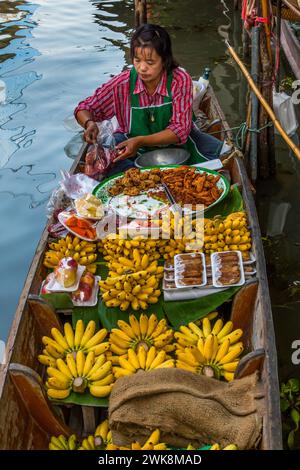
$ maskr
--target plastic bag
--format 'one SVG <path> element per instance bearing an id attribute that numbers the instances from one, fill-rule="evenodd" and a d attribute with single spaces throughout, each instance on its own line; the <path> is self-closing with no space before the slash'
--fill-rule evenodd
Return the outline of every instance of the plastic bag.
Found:
<path id="1" fill-rule="evenodd" d="M 85 168 L 84 170 L 85 174 L 91 177 L 98 178 L 106 173 L 109 168 L 118 154 L 118 152 L 116 149 L 116 142 L 114 136 L 114 127 L 112 121 L 106 120 L 98 124 L 99 132 L 97 138 L 97 143 L 93 144 L 89 149 L 86 155 L 85 162 Z"/>
<path id="2" fill-rule="evenodd" d="M 62 171 L 61 172 L 63 178 L 60 184 L 65 193 L 68 197 L 72 199 L 76 199 L 82 197 L 87 193 L 92 193 L 93 189 L 98 185 L 98 181 L 97 181 L 82 173 L 77 173 L 71 176 L 68 172 Z"/>

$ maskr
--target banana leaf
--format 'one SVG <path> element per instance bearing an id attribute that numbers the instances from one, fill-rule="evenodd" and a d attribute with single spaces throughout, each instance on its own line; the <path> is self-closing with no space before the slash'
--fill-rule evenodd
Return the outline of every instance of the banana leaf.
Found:
<path id="1" fill-rule="evenodd" d="M 117 307 L 106 307 L 104 303 L 100 300 L 98 304 L 98 314 L 102 325 L 109 330 L 113 328 L 118 328 L 117 321 L 121 319 L 129 323 L 129 315 L 134 314 L 139 320 L 140 314 L 144 313 L 149 316 L 153 313 L 155 313 L 160 321 L 164 317 L 163 300 L 163 296 L 161 295 L 158 302 L 149 306 L 147 310 L 134 311 L 131 309 L 126 310 L 128 311 L 123 312 Z"/>
<path id="2" fill-rule="evenodd" d="M 187 300 L 183 301 L 165 302 L 163 306 L 165 314 L 173 328 L 178 328 L 182 325 L 186 325 L 190 322 L 195 321 L 203 317 L 209 313 L 215 310 L 222 304 L 230 299 L 240 288 L 240 287 L 232 287 L 221 292 L 197 299 Z"/>
<path id="3" fill-rule="evenodd" d="M 68 405 L 70 404 L 83 406 L 102 407 L 108 407 L 108 398 L 98 398 L 93 396 L 88 392 L 83 393 L 85 394 L 74 393 L 76 392 L 71 392 L 69 396 L 63 400 L 59 400 L 49 399 L 56 404 L 63 405 Z"/>
<path id="4" fill-rule="evenodd" d="M 227 196 L 221 203 L 214 207 L 213 207 L 205 212 L 205 218 L 212 218 L 218 215 L 225 217 L 234 212 L 242 211 L 244 207 L 243 203 L 243 199 L 241 194 L 237 186 L 233 185 L 230 192 Z"/>
<path id="5" fill-rule="evenodd" d="M 59 293 L 41 294 L 41 296 L 53 309 L 66 310 L 73 309 L 73 304 L 71 299 L 70 294 L 63 292 L 65 293 Z"/>
<path id="6" fill-rule="evenodd" d="M 85 326 L 87 325 L 90 320 L 94 320 L 96 323 L 97 330 L 99 328 L 99 324 L 98 305 L 97 305 L 93 307 L 73 307 L 72 320 L 72 325 L 74 329 L 75 329 L 77 321 L 80 319 L 84 322 Z"/>

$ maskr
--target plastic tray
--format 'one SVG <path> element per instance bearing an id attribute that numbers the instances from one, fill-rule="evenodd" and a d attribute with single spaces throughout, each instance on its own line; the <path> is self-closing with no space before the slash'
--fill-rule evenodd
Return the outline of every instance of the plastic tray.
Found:
<path id="1" fill-rule="evenodd" d="M 244 284 L 245 282 L 245 278 L 243 264 L 242 256 L 240 251 L 230 250 L 231 251 L 217 252 L 211 254 L 212 276 L 212 278 L 213 286 L 218 288 L 227 287 L 240 286 Z M 238 283 L 232 284 L 220 284 L 218 281 L 218 271 L 217 260 L 218 256 L 222 255 L 224 253 L 237 253 L 238 257 L 238 262 L 240 270 L 240 280 Z"/>
<path id="2" fill-rule="evenodd" d="M 203 253 L 181 253 L 183 254 L 178 254 L 174 256 L 175 282 L 177 288 L 188 288 L 201 287 L 207 284 L 206 270 L 205 257 Z M 183 256 L 185 260 L 201 257 L 202 263 L 202 283 L 190 285 L 181 285 L 180 275 L 180 263 L 182 263 L 182 260 Z"/>
<path id="3" fill-rule="evenodd" d="M 84 271 L 85 271 L 86 267 L 81 265 L 78 265 L 76 276 L 76 280 L 73 286 L 67 287 L 69 288 L 63 287 L 55 278 L 53 274 L 53 278 L 50 281 L 47 286 L 47 290 L 50 292 L 72 292 L 77 290 L 79 285 L 79 283 Z"/>
<path id="4" fill-rule="evenodd" d="M 77 301 L 73 299 L 73 295 L 72 297 L 72 301 L 73 305 L 78 307 L 82 306 L 84 307 L 93 306 L 97 305 L 98 299 L 99 284 L 97 283 L 101 280 L 101 276 L 95 276 L 95 280 L 93 288 L 91 297 L 89 301 Z"/>

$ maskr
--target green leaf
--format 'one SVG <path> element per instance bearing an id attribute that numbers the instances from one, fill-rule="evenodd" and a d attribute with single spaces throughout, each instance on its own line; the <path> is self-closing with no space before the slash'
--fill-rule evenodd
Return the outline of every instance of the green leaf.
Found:
<path id="1" fill-rule="evenodd" d="M 106 307 L 105 303 L 100 300 L 98 304 L 98 316 L 102 325 L 109 330 L 113 328 L 118 328 L 117 321 L 121 319 L 129 323 L 129 315 L 134 314 L 139 320 L 140 314 L 144 313 L 149 316 L 154 312 L 159 320 L 164 317 L 163 303 L 162 294 L 159 298 L 158 303 L 149 305 L 148 310 L 133 311 L 130 307 L 127 311 L 123 312 L 117 307 Z"/>
<path id="2" fill-rule="evenodd" d="M 65 310 L 68 309 L 73 309 L 73 304 L 71 299 L 70 294 L 63 292 L 65 293 L 58 293 L 42 294 L 41 297 L 50 305 L 55 309 Z"/>
<path id="3" fill-rule="evenodd" d="M 230 299 L 240 288 L 240 286 L 236 287 L 232 287 L 221 292 L 213 294 L 197 299 L 183 301 L 165 302 L 163 306 L 164 311 L 170 323 L 175 329 L 182 325 L 186 325 L 190 322 L 200 319 L 217 308 L 222 304 Z"/>
<path id="4" fill-rule="evenodd" d="M 287 442 L 289 449 L 293 449 L 294 445 L 294 435 L 295 433 L 293 429 L 292 432 L 291 430 L 288 436 Z"/>
<path id="5" fill-rule="evenodd" d="M 280 399 L 280 404 L 281 412 L 285 412 L 290 406 L 289 401 L 287 399 L 283 398 Z"/>
<path id="6" fill-rule="evenodd" d="M 299 392 L 300 388 L 300 383 L 299 379 L 295 378 L 292 378 L 288 380 L 287 384 L 293 393 L 295 393 Z"/>
<path id="7" fill-rule="evenodd" d="M 87 326 L 88 322 L 92 320 L 96 321 L 96 327 L 98 330 L 99 326 L 99 322 L 98 307 L 97 305 L 93 307 L 74 307 L 72 317 L 72 325 L 74 329 L 75 329 L 77 321 L 80 319 L 84 322 L 85 326 Z M 98 303 L 100 302 L 99 300 Z"/>
<path id="8" fill-rule="evenodd" d="M 290 415 L 295 425 L 296 426 L 295 431 L 297 431 L 299 427 L 300 417 L 300 415 L 296 408 L 292 408 L 291 413 L 290 411 Z"/>
<path id="9" fill-rule="evenodd" d="M 99 398 L 92 396 L 88 391 L 83 394 L 81 394 L 73 392 L 66 398 L 62 400 L 55 400 L 51 399 L 51 401 L 61 405 L 64 404 L 71 404 L 83 406 L 104 407 L 108 407 L 108 398 Z"/>
<path id="10" fill-rule="evenodd" d="M 224 217 L 234 212 L 242 211 L 244 207 L 243 203 L 243 199 L 237 186 L 233 186 L 231 190 L 225 199 L 220 203 L 217 206 L 213 207 L 205 212 L 205 218 L 212 218 L 216 216 L 216 215 L 220 215 Z"/>

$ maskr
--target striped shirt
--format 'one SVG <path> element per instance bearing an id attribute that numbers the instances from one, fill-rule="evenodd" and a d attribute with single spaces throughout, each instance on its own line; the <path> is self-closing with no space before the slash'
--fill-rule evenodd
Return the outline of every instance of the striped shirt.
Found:
<path id="1" fill-rule="evenodd" d="M 122 72 L 97 89 L 94 94 L 78 104 L 74 112 L 75 117 L 78 111 L 83 110 L 89 111 L 95 121 L 102 121 L 116 116 L 119 126 L 116 132 L 128 133 L 130 124 L 130 69 Z M 191 130 L 192 120 L 192 102 L 193 96 L 192 79 L 182 68 L 175 68 L 173 71 L 173 79 L 171 84 L 172 104 L 172 116 L 167 127 L 177 135 L 181 144 L 184 144 L 187 140 Z M 149 95 L 142 81 L 138 75 L 135 88 L 134 93 L 139 95 L 139 106 L 145 106 L 162 105 L 164 96 L 168 96 L 167 83 L 167 73 L 163 72 L 162 78 L 153 95 Z"/>

